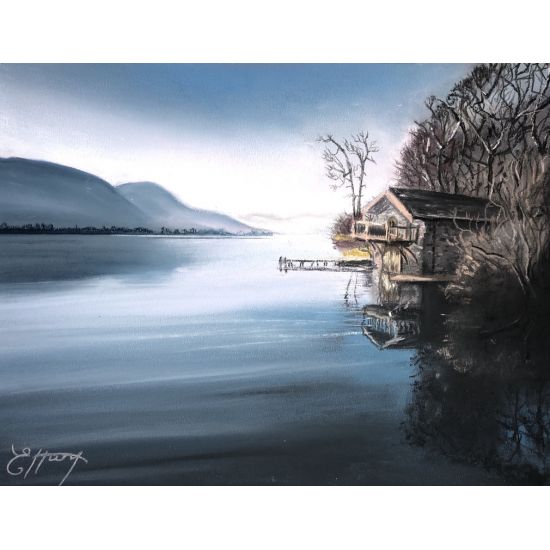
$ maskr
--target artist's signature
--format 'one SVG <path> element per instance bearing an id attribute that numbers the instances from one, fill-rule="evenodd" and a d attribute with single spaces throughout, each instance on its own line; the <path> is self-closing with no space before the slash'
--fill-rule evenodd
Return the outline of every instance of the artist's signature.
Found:
<path id="1" fill-rule="evenodd" d="M 12 444 L 11 448 L 13 456 L 7 464 L 6 469 L 7 473 L 12 476 L 22 476 L 25 480 L 30 475 L 37 475 L 44 463 L 62 463 L 66 462 L 67 470 L 58 485 L 63 485 L 74 469 L 77 463 L 81 461 L 87 464 L 87 460 L 83 455 L 83 450 L 77 453 L 65 452 L 51 452 L 47 450 L 40 449 L 35 452 L 28 447 L 23 448 L 18 453 Z"/>

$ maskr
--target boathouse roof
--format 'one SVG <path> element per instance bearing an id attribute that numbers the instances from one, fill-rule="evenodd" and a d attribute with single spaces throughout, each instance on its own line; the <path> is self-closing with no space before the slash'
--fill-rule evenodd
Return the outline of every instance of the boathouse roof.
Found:
<path id="1" fill-rule="evenodd" d="M 412 221 L 412 218 L 423 219 L 463 219 L 485 221 L 494 213 L 494 208 L 487 199 L 457 194 L 452 194 L 426 190 L 407 188 L 390 187 L 387 191 L 376 197 L 364 209 L 368 211 L 385 198 L 390 202 L 408 218 Z"/>

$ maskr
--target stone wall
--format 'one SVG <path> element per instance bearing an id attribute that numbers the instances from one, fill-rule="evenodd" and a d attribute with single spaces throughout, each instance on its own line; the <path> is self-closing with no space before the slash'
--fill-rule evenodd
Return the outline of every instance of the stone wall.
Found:
<path id="1" fill-rule="evenodd" d="M 455 271 L 461 259 L 461 253 L 459 248 L 454 244 L 453 239 L 458 235 L 459 231 L 453 220 L 431 220 L 426 222 L 426 229 L 424 241 L 424 246 L 422 266 L 423 273 L 428 274 L 450 274 Z"/>

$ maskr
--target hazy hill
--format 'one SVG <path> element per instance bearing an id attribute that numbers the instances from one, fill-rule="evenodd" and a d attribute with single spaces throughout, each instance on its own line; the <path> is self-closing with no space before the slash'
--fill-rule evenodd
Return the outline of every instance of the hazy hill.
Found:
<path id="1" fill-rule="evenodd" d="M 57 227 L 86 226 L 94 226 L 98 227 L 115 225 L 132 228 L 147 225 L 148 220 L 144 214 L 115 190 L 109 183 L 91 174 L 69 167 L 53 163 L 17 158 L 0 159 L 0 223 L 5 222 L 9 225 L 21 225 L 29 223 L 39 223 L 52 224 Z"/>
<path id="2" fill-rule="evenodd" d="M 14 226 L 41 223 L 58 227 L 114 226 L 130 228 L 145 227 L 158 231 L 162 226 L 173 229 L 222 230 L 231 233 L 246 233 L 252 231 L 251 227 L 220 213 L 194 209 L 184 204 L 158 184 L 147 182 L 129 183 L 114 187 L 107 182 L 89 173 L 54 163 L 18 158 L 0 158 L 0 224 L 5 223 Z"/>
<path id="3" fill-rule="evenodd" d="M 210 211 L 191 208 L 180 201 L 172 194 L 159 185 L 151 182 L 136 182 L 119 185 L 115 188 L 130 202 L 146 214 L 153 224 L 150 228 L 159 229 L 163 226 L 172 229 L 208 229 L 223 230 L 231 233 L 248 232 L 254 229 L 226 215 Z"/>

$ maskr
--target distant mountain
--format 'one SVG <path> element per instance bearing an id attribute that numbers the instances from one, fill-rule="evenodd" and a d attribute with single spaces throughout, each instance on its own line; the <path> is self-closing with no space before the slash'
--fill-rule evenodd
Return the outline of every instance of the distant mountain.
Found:
<path id="1" fill-rule="evenodd" d="M 72 168 L 54 163 L 17 158 L 0 159 L 0 223 L 11 225 L 21 225 L 29 223 L 39 223 L 52 224 L 57 227 L 90 226 L 98 227 L 115 225 L 134 228 L 147 225 L 148 219 L 140 210 L 122 196 L 107 182 L 91 174 Z"/>
<path id="2" fill-rule="evenodd" d="M 226 215 L 210 211 L 191 208 L 180 201 L 172 194 L 156 183 L 148 182 L 123 183 L 115 188 L 123 196 L 146 215 L 154 225 L 150 227 L 157 230 L 163 226 L 172 229 L 209 229 L 220 230 L 232 233 L 247 233 L 255 229 L 238 221 Z"/>
<path id="3" fill-rule="evenodd" d="M 158 231 L 164 226 L 172 230 L 176 229 L 219 230 L 231 233 L 249 233 L 255 229 L 223 214 L 192 208 L 184 204 L 158 184 L 148 182 L 128 183 L 115 187 L 92 174 L 54 163 L 18 158 L 0 158 L 0 222 L 13 226 L 42 223 L 56 227 L 109 227 L 113 226 L 130 228 L 143 227 Z"/>

